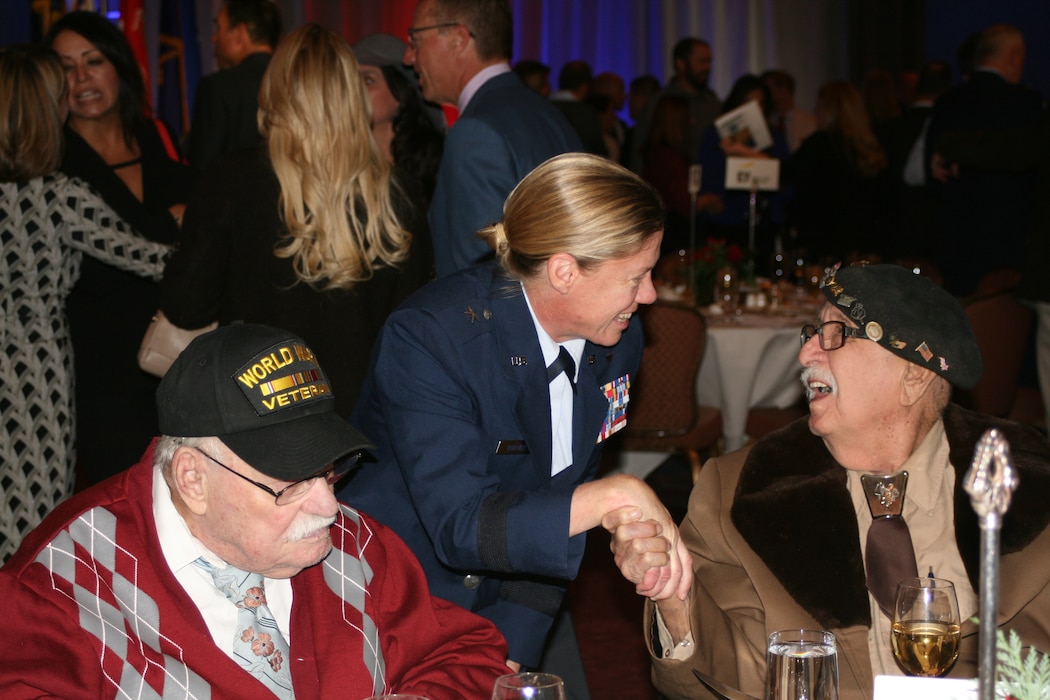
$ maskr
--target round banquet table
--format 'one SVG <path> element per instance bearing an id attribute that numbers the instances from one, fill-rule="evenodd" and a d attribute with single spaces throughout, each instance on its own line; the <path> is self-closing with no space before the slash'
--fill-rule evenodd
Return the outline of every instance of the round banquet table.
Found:
<path id="1" fill-rule="evenodd" d="M 745 429 L 750 409 L 758 406 L 784 408 L 791 406 L 801 397 L 803 389 L 800 379 L 801 367 L 798 362 L 800 329 L 804 324 L 813 322 L 815 314 L 805 311 L 792 311 L 783 314 L 765 313 L 747 313 L 726 317 L 708 313 L 708 339 L 697 382 L 697 395 L 699 404 L 719 407 L 723 415 L 723 433 L 726 451 L 732 451 L 744 445 L 748 439 Z"/>
<path id="2" fill-rule="evenodd" d="M 722 411 L 724 446 L 726 452 L 743 447 L 749 439 L 745 432 L 749 411 L 756 407 L 788 408 L 801 398 L 803 389 L 800 379 L 801 367 L 798 361 L 802 325 L 816 322 L 820 301 L 806 299 L 778 309 L 742 313 L 726 316 L 713 307 L 702 310 L 708 321 L 707 331 L 708 337 L 696 384 L 698 404 L 718 407 Z M 625 472 L 644 478 L 666 458 L 666 454 L 623 451 L 615 456 L 611 469 L 615 472 Z"/>

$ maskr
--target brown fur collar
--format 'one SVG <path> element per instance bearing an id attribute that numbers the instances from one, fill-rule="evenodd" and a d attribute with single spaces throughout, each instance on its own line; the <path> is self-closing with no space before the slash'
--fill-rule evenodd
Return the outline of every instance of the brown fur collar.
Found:
<path id="1" fill-rule="evenodd" d="M 871 623 L 857 522 L 846 486 L 846 472 L 833 459 L 821 440 L 810 433 L 805 418 L 758 441 L 745 459 L 730 516 L 736 528 L 793 598 L 827 629 Z M 957 543 L 972 586 L 978 587 L 981 537 L 976 514 L 962 485 L 973 458 L 974 447 L 987 428 L 997 427 L 1009 442 L 1019 484 L 1001 530 L 1001 554 L 1020 551 L 1046 527 L 1050 518 L 1050 444 L 1033 429 L 964 410 L 954 405 L 945 410 L 944 422 L 950 448 L 950 461 L 956 469 L 955 514 Z"/>

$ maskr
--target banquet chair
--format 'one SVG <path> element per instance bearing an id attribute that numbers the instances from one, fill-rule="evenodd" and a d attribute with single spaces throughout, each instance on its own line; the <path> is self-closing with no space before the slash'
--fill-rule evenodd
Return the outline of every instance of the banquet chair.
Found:
<path id="1" fill-rule="evenodd" d="M 804 397 L 793 405 L 782 408 L 771 406 L 757 406 L 750 409 L 748 413 L 745 431 L 751 443 L 809 414 L 808 405 Z"/>
<path id="2" fill-rule="evenodd" d="M 652 305 L 640 310 L 646 342 L 637 379 L 632 379 L 631 383 L 627 425 L 623 431 L 621 448 L 629 451 L 682 452 L 688 457 L 693 481 L 697 480 L 702 464 L 702 454 L 717 454 L 722 433 L 722 414 L 718 408 L 698 405 L 696 398 L 696 383 L 706 343 L 707 333 L 706 321 L 698 309 L 692 306 L 659 300 Z"/>
<path id="3" fill-rule="evenodd" d="M 984 371 L 977 385 L 971 390 L 957 393 L 955 400 L 965 406 L 982 413 L 999 417 L 1011 417 L 1019 392 L 1019 376 L 1026 347 L 1034 322 L 1034 313 L 1016 299 L 1014 291 L 1019 281 L 1019 274 L 1011 270 L 998 270 L 983 278 L 974 294 L 961 301 L 973 328 L 984 362 Z"/>

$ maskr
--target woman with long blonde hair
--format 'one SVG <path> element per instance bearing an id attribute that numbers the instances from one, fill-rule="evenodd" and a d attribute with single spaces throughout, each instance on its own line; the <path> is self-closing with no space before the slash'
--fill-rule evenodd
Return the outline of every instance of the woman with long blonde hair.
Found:
<path id="1" fill-rule="evenodd" d="M 300 280 L 328 289 L 349 287 L 372 276 L 375 266 L 394 265 L 405 260 L 411 236 L 403 230 L 392 205 L 391 170 L 374 142 L 371 129 L 372 108 L 353 51 L 340 37 L 313 24 L 288 36 L 278 48 L 263 79 L 259 96 L 259 125 L 281 188 L 280 211 L 290 234 L 277 250 L 278 256 L 292 258 Z"/>
<path id="2" fill-rule="evenodd" d="M 789 210 L 798 233 L 798 240 L 812 259 L 838 260 L 846 257 L 881 255 L 887 245 L 884 214 L 890 187 L 883 176 L 887 163 L 885 153 L 873 133 L 860 91 L 848 82 L 831 82 L 819 88 L 816 109 L 817 131 L 806 139 L 785 165 L 784 179 L 794 185 L 794 197 Z"/>
<path id="3" fill-rule="evenodd" d="M 179 252 L 173 257 L 162 285 L 162 308 L 175 324 L 189 328 L 241 320 L 278 326 L 302 336 L 323 360 L 333 383 L 339 412 L 348 416 L 361 386 L 372 344 L 388 312 L 430 276 L 430 245 L 424 214 L 411 203 L 419 201 L 384 159 L 371 134 L 371 106 L 358 64 L 348 44 L 339 35 L 310 23 L 292 32 L 279 43 L 260 87 L 258 122 L 264 143 L 259 149 L 230 154 L 205 173 L 187 207 Z"/>
<path id="4" fill-rule="evenodd" d="M 858 172 L 864 176 L 874 176 L 886 167 L 886 156 L 873 132 L 867 110 L 860 92 L 852 84 L 845 82 L 834 82 L 823 85 L 818 92 L 816 114 L 818 130 L 825 131 L 837 137 L 846 154 L 855 165 Z"/>

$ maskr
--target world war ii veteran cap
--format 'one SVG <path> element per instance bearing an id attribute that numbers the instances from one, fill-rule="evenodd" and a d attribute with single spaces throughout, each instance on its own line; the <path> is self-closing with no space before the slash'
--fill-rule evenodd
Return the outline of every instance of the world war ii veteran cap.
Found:
<path id="1" fill-rule="evenodd" d="M 868 338 L 904 359 L 934 371 L 956 386 L 967 390 L 975 385 L 983 373 L 983 361 L 970 323 L 960 303 L 952 296 L 928 278 L 896 265 L 878 264 L 843 267 L 834 270 L 825 278 L 822 289 L 826 298 L 856 323 Z"/>
<path id="2" fill-rule="evenodd" d="M 334 410 L 334 396 L 328 379 L 306 342 L 288 332 L 263 325 L 233 323 L 197 337 L 182 352 L 165 375 L 156 393 L 160 433 L 178 437 L 217 437 L 239 457 L 260 472 L 279 480 L 294 481 L 310 477 L 344 456 L 375 447 Z"/>

